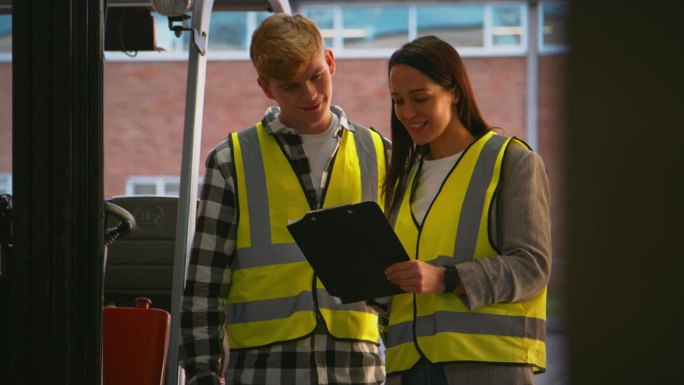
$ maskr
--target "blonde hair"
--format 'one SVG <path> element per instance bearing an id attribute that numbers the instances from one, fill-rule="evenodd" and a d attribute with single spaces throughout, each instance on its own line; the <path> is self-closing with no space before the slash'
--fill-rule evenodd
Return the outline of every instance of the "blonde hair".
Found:
<path id="1" fill-rule="evenodd" d="M 324 44 L 320 31 L 315 22 L 301 15 L 289 15 L 278 13 L 267 17 L 253 33 L 250 48 L 250 56 L 253 64 L 259 76 L 265 80 L 275 79 L 280 80 L 288 80 L 294 78 L 303 72 L 315 55 L 323 54 Z"/>

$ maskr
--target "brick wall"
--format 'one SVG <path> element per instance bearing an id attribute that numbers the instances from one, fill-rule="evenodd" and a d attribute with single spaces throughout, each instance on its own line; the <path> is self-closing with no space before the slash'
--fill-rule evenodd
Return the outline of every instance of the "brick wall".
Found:
<path id="1" fill-rule="evenodd" d="M 184 102 L 187 65 L 183 62 L 139 63 L 110 62 L 105 65 L 105 168 L 107 176 L 105 191 L 108 196 L 123 193 L 125 177 L 129 175 L 173 175 L 179 172 L 184 113 Z M 232 131 L 250 126 L 260 118 L 271 101 L 264 96 L 256 83 L 256 74 L 248 61 L 209 61 L 207 71 L 201 158 L 205 158 L 210 148 Z M 483 113 L 490 124 L 504 128 L 506 134 L 524 137 L 524 113 L 525 67 L 524 58 L 509 58 L 487 59 L 466 59 L 472 83 Z M 333 103 L 341 105 L 352 120 L 374 127 L 384 134 L 389 135 L 390 100 L 387 85 L 386 64 L 384 60 L 338 60 L 334 81 Z"/>
<path id="2" fill-rule="evenodd" d="M 107 62 L 104 67 L 105 197 L 124 194 L 126 177 L 134 175 L 179 175 L 180 169 L 184 121 L 187 62 Z M 209 61 L 207 69 L 200 175 L 204 173 L 203 163 L 210 149 L 230 132 L 250 126 L 256 122 L 271 103 L 256 84 L 256 75 L 249 61 Z M 502 57 L 464 59 L 481 110 L 489 124 L 503 128 L 505 134 L 525 138 L 525 57 Z M 554 231 L 554 245 L 562 246 L 561 238 L 564 231 L 562 162 L 564 111 L 564 72 L 567 55 L 543 56 L 540 61 L 539 116 L 538 151 L 544 159 L 550 176 L 553 201 L 552 211 Z M 341 105 L 352 120 L 377 129 L 385 135 L 389 135 L 390 100 L 388 91 L 385 59 L 338 60 L 334 83 L 333 103 Z M 0 172 L 11 172 L 11 63 L 0 63 Z M 564 251 L 557 248 L 553 254 L 562 255 Z"/>

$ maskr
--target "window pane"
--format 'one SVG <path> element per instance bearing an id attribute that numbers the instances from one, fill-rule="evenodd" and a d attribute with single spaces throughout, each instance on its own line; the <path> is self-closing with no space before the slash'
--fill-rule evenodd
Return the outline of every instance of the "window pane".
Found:
<path id="1" fill-rule="evenodd" d="M 270 13 L 271 12 L 257 12 L 256 15 L 256 24 L 257 26 L 260 25 L 263 20 L 268 17 L 274 14 Z"/>
<path id="2" fill-rule="evenodd" d="M 223 51 L 230 50 L 248 50 L 247 33 L 247 12 L 213 12 L 211 17 L 209 37 L 209 48 L 213 50 L 219 50 Z"/>
<path id="3" fill-rule="evenodd" d="M 333 48 L 334 26 L 334 18 L 333 9 L 316 8 L 303 8 L 301 14 L 315 21 L 321 31 L 324 39 L 324 43 L 326 47 Z"/>
<path id="4" fill-rule="evenodd" d="M 426 35 L 436 35 L 457 47 L 484 47 L 484 7 L 480 5 L 458 5 L 456 6 L 421 6 L 417 7 L 417 33 L 419 36 Z"/>
<path id="5" fill-rule="evenodd" d="M 164 195 L 180 196 L 179 195 L 179 181 L 177 180 L 175 181 L 166 181 L 164 188 Z"/>
<path id="6" fill-rule="evenodd" d="M 408 37 L 408 11 L 407 7 L 395 6 L 358 6 L 343 8 L 343 42 L 345 48 L 397 48 L 407 41 Z"/>
<path id="7" fill-rule="evenodd" d="M 543 38 L 542 45 L 563 45 L 567 44 L 566 37 L 566 26 L 565 22 L 567 14 L 567 4 L 563 3 L 558 3 L 554 4 L 543 4 L 542 10 L 543 14 Z"/>
<path id="8" fill-rule="evenodd" d="M 133 187 L 133 195 L 156 195 L 157 191 L 156 190 L 156 184 L 139 183 L 135 183 Z"/>
<path id="9" fill-rule="evenodd" d="M 12 53 L 12 19 L 11 15 L 0 15 L 0 53 Z"/>
<path id="10" fill-rule="evenodd" d="M 7 173 L 0 173 L 0 194 L 12 194 L 12 175 Z"/>
<path id="11" fill-rule="evenodd" d="M 188 43 L 190 35 L 187 31 L 183 32 L 180 37 L 176 36 L 174 31 L 169 28 L 168 17 L 162 15 L 152 11 L 152 13 L 155 23 L 155 34 L 156 46 L 167 52 L 182 52 L 187 51 Z M 186 21 L 188 28 L 191 21 L 189 19 Z M 181 26 L 181 23 L 174 23 L 174 26 Z"/>
<path id="12" fill-rule="evenodd" d="M 517 6 L 497 6 L 493 8 L 493 45 L 520 45 L 522 41 L 522 21 L 521 8 Z"/>

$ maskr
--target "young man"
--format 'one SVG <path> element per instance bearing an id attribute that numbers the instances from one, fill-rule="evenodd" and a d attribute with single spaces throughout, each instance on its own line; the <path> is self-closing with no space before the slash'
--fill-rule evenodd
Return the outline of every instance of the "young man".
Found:
<path id="1" fill-rule="evenodd" d="M 211 152 L 206 162 L 206 172 L 184 295 L 181 326 L 181 364 L 185 369 L 187 384 L 219 384 L 223 338 L 225 332 L 230 347 L 225 378 L 228 384 L 379 384 L 384 381 L 385 373 L 379 349 L 377 313 L 363 302 L 344 305 L 328 294 L 286 229 L 288 221 L 298 219 L 309 210 L 365 200 L 378 200 L 381 196 L 381 181 L 385 174 L 387 141 L 374 131 L 351 123 L 340 108 L 331 105 L 335 61 L 332 51 L 326 49 L 316 24 L 302 16 L 275 14 L 264 20 L 252 37 L 250 55 L 258 76 L 257 82 L 266 96 L 277 102 L 255 126 L 232 134 Z M 340 233 L 340 242 L 354 242 Z"/>

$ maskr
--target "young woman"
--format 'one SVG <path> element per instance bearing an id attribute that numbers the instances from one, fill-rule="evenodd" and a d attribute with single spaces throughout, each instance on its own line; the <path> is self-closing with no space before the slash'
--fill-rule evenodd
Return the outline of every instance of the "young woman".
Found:
<path id="1" fill-rule="evenodd" d="M 551 251 L 548 179 L 542 159 L 520 140 L 499 135 L 490 128 L 479 111 L 461 57 L 450 44 L 433 36 L 425 36 L 408 43 L 393 54 L 389 61 L 389 82 L 393 106 L 391 117 L 392 154 L 384 189 L 388 217 L 412 260 L 387 267 L 386 278 L 407 292 L 391 297 L 386 360 L 387 384 L 534 384 L 533 374 L 545 369 L 546 288 L 550 273 Z"/>

